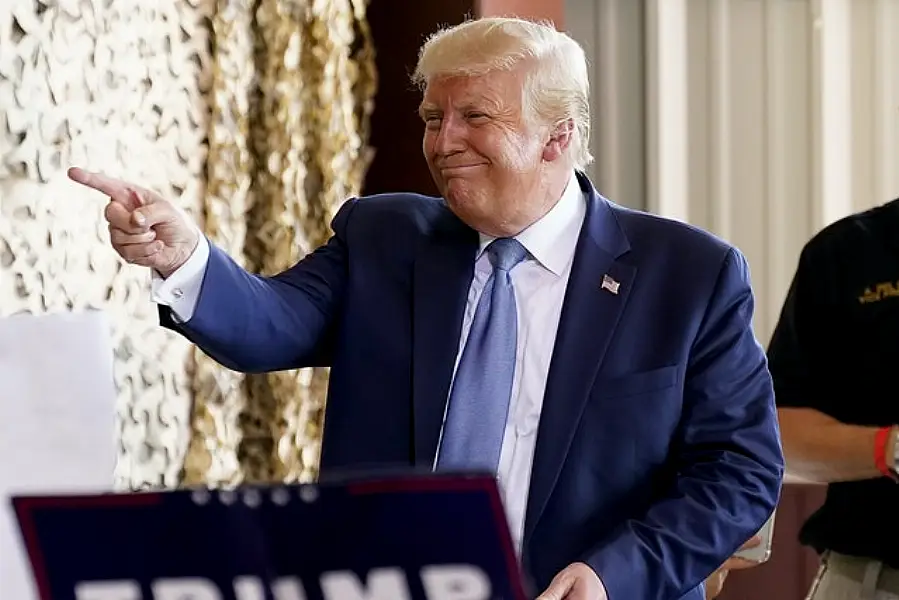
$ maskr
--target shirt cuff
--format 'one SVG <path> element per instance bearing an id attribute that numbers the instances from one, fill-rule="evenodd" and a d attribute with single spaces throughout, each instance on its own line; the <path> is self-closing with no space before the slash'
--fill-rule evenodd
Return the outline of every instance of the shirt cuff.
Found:
<path id="1" fill-rule="evenodd" d="M 191 319 L 196 308 L 204 279 L 210 251 L 208 239 L 201 235 L 197 247 L 185 263 L 167 278 L 162 278 L 155 270 L 151 271 L 151 298 L 156 303 L 170 308 L 174 320 L 181 323 L 185 323 Z"/>

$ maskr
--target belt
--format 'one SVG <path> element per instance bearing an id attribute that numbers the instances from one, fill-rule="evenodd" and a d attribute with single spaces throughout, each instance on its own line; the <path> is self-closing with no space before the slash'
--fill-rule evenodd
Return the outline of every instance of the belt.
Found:
<path id="1" fill-rule="evenodd" d="M 889 567 L 874 559 L 850 556 L 828 551 L 825 559 L 826 569 L 863 585 L 873 585 L 874 589 L 899 595 L 899 570 Z"/>

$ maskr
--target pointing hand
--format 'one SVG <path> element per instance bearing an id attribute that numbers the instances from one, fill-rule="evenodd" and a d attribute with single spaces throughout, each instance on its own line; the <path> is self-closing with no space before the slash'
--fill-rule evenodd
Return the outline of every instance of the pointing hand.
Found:
<path id="1" fill-rule="evenodd" d="M 158 194 L 136 185 L 98 173 L 91 173 L 79 168 L 71 168 L 68 172 L 70 179 L 107 195 L 110 200 L 105 209 L 105 217 L 108 222 L 112 246 L 121 257 L 130 263 L 155 269 L 162 277 L 167 277 L 187 261 L 199 243 L 200 231 L 185 213 Z"/>

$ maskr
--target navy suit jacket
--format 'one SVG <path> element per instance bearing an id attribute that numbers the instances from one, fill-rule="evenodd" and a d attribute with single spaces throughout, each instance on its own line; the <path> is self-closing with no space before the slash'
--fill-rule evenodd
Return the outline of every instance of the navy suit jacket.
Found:
<path id="1" fill-rule="evenodd" d="M 767 360 L 751 329 L 753 302 L 747 262 L 735 248 L 691 226 L 619 207 L 599 196 L 584 175 L 577 176 L 589 203 L 566 293 L 540 421 L 525 522 L 522 568 L 537 590 L 545 588 L 556 573 L 572 562 L 585 561 L 598 573 L 612 600 L 702 599 L 702 581 L 764 524 L 776 505 L 784 470 Z M 435 458 L 479 237 L 453 214 L 442 199 L 403 192 L 351 199 L 336 214 L 331 240 L 285 272 L 269 279 L 250 274 L 213 246 L 195 314 L 185 326 L 175 323 L 165 308 L 161 312 L 163 324 L 181 332 L 224 366 L 249 373 L 312 366 L 332 366 L 321 458 L 322 475 L 336 470 L 403 466 L 430 469 Z M 616 294 L 600 286 L 605 274 L 620 284 Z"/>

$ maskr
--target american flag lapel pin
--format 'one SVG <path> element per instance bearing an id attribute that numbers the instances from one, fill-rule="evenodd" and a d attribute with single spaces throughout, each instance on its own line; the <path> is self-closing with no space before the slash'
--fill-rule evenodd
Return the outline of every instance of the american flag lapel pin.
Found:
<path id="1" fill-rule="evenodd" d="M 618 294 L 620 283 L 608 275 L 607 274 L 603 276 L 601 288 L 608 291 L 613 294 Z"/>

